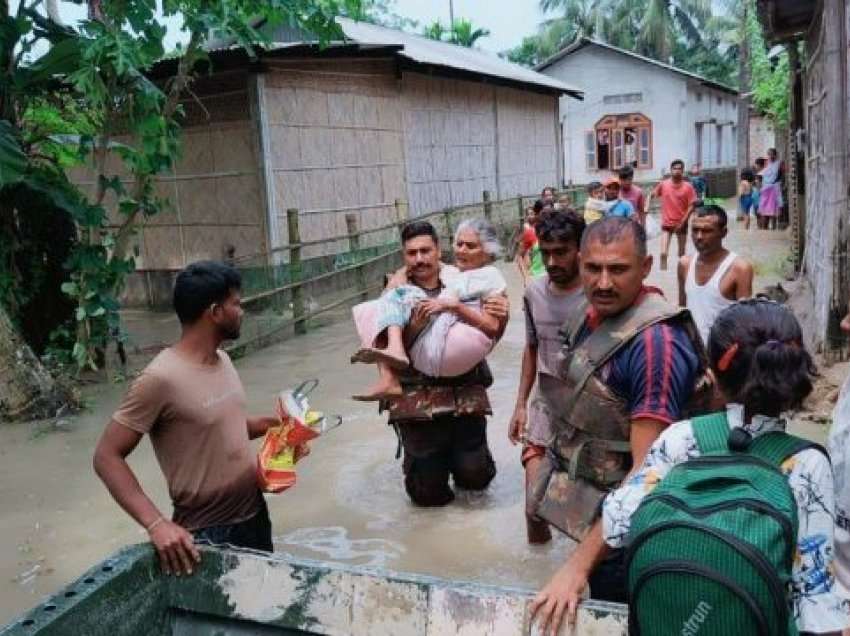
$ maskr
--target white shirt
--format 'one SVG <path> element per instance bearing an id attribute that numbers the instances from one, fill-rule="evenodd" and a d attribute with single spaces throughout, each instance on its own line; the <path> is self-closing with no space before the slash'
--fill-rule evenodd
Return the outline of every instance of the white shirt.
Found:
<path id="1" fill-rule="evenodd" d="M 797 548 L 792 571 L 790 601 L 799 631 L 818 633 L 839 631 L 850 626 L 850 614 L 846 605 L 835 590 L 834 563 L 834 496 L 832 470 L 828 459 L 817 449 L 805 449 L 786 460 L 782 467 L 797 502 L 799 524 Z M 602 520 L 603 539 L 612 548 L 624 547 L 633 514 L 643 500 L 667 474 L 676 465 L 700 456 L 690 419 L 672 425 L 653 443 L 640 469 L 606 497 L 603 505 Z M 755 437 L 773 430 L 785 430 L 785 420 L 756 415 L 750 423 L 743 423 L 743 408 L 739 405 L 728 405 L 727 416 L 730 428 L 743 427 Z"/>
<path id="2" fill-rule="evenodd" d="M 696 267 L 699 255 L 694 255 L 690 261 L 685 283 L 685 290 L 687 305 L 704 343 L 707 344 L 711 327 L 721 311 L 736 301 L 724 297 L 720 289 L 720 284 L 723 278 L 733 264 L 738 255 L 730 251 L 726 258 L 722 261 L 709 280 L 703 286 L 696 283 Z"/>

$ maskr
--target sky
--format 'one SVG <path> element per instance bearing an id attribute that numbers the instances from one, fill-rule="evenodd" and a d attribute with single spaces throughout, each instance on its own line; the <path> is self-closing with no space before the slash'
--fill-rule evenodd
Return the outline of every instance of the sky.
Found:
<path id="1" fill-rule="evenodd" d="M 539 0 L 453 0 L 455 18 L 465 18 L 471 20 L 475 27 L 488 29 L 492 35 L 478 40 L 477 47 L 496 53 L 509 49 L 521 43 L 523 37 L 533 34 L 544 17 L 538 8 Z M 399 15 L 419 22 L 418 31 L 426 24 L 439 20 L 447 26 L 449 22 L 449 0 L 396 0 L 390 2 L 391 11 Z M 60 12 L 64 20 L 72 24 L 85 17 L 86 7 L 68 2 L 59 2 Z M 176 29 L 177 21 L 169 22 L 169 31 L 166 45 L 173 45 L 180 36 Z"/>
<path id="2" fill-rule="evenodd" d="M 454 17 L 470 19 L 475 26 L 485 28 L 491 31 L 491 35 L 478 41 L 477 45 L 482 49 L 498 53 L 520 44 L 523 37 L 535 33 L 538 25 L 543 19 L 538 0 L 454 0 Z M 438 19 L 448 26 L 449 20 L 449 0 L 395 0 L 391 10 L 398 15 L 419 21 L 421 26 Z"/>

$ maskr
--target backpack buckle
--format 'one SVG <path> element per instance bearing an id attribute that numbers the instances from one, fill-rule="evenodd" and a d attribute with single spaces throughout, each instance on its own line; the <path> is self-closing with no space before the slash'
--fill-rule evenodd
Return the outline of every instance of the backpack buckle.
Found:
<path id="1" fill-rule="evenodd" d="M 737 427 L 730 430 L 727 440 L 727 443 L 730 450 L 736 452 L 746 452 L 749 448 L 753 440 L 753 435 L 748 431 L 741 427 Z"/>

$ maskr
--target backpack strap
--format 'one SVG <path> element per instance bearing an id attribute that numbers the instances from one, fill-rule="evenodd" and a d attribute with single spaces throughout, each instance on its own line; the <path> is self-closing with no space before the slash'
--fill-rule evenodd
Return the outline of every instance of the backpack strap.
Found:
<path id="1" fill-rule="evenodd" d="M 728 442 L 729 428 L 726 413 L 725 412 L 717 412 L 693 418 L 691 423 L 697 445 L 702 454 L 728 452 Z"/>
<path id="2" fill-rule="evenodd" d="M 812 441 L 800 438 L 782 431 L 773 431 L 755 438 L 746 452 L 765 461 L 778 468 L 790 457 L 806 449 L 814 448 L 829 458 L 827 451 L 820 445 Z"/>

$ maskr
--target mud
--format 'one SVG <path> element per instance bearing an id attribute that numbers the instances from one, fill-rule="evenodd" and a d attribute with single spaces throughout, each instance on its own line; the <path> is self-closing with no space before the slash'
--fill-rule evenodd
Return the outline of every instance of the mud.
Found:
<path id="1" fill-rule="evenodd" d="M 525 542 L 522 476 L 518 449 L 507 442 L 506 429 L 515 398 L 524 334 L 520 281 L 513 267 L 505 266 L 511 292 L 512 318 L 504 338 L 490 358 L 496 381 L 490 392 L 496 414 L 490 420 L 489 436 L 499 473 L 485 493 L 461 492 L 454 503 L 442 509 L 418 509 L 409 504 L 403 488 L 400 462 L 395 460 L 396 438 L 374 407 L 347 399 L 371 379 L 371 369 L 353 369 L 347 359 L 357 342 L 348 323 L 320 329 L 237 361 L 252 413 L 271 413 L 275 392 L 314 376 L 322 380 L 312 399 L 318 409 L 343 415 L 345 424 L 314 443 L 314 451 L 299 467 L 299 482 L 291 492 L 268 498 L 277 549 L 290 555 L 496 584 L 537 587 L 549 578 L 572 546 L 566 539 L 557 536 L 550 546 L 531 548 Z M 13 425 L 0 427 L 0 532 L 0 625 L 29 607 L 123 545 L 144 540 L 144 533 L 116 506 L 91 470 L 91 454 L 99 434 L 126 389 L 125 383 L 88 386 L 85 397 L 92 409 L 57 425 Z M 733 230 L 730 247 L 760 263 L 756 288 L 776 283 L 781 277 L 779 264 L 787 250 L 786 234 L 751 231 L 747 236 Z M 148 441 L 144 440 L 129 461 L 147 492 L 164 511 L 170 510 L 163 481 Z M 177 332 L 174 320 L 157 313 L 151 321 L 135 315 L 137 323 L 145 325 L 145 342 L 169 342 Z M 672 300 L 676 298 L 674 269 L 665 273 L 654 271 L 649 282 L 661 286 Z M 807 432 L 816 437 L 824 428 L 810 421 Z"/>

